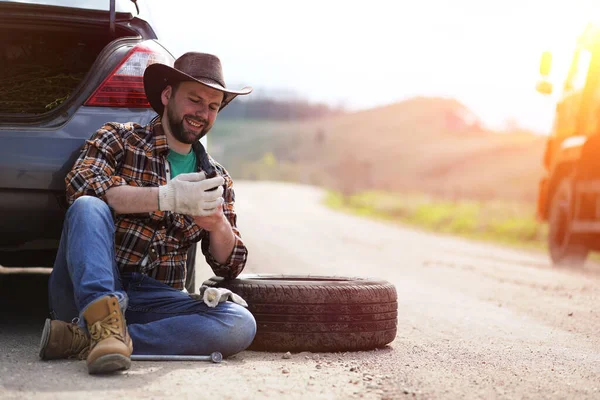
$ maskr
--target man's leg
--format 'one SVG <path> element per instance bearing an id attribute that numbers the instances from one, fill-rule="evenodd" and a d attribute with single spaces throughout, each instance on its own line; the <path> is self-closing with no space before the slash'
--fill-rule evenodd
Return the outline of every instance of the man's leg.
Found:
<path id="1" fill-rule="evenodd" d="M 71 349 L 63 348 L 74 341 L 79 335 L 79 331 L 68 328 L 64 322 L 78 317 L 81 331 L 88 331 L 90 335 L 87 359 L 89 373 L 106 373 L 129 368 L 132 345 L 122 314 L 126 308 L 127 298 L 121 287 L 114 251 L 114 241 L 115 227 L 111 212 L 107 204 L 95 197 L 84 196 L 77 199 L 68 210 L 63 228 L 59 250 L 49 282 L 49 301 L 53 316 L 61 321 L 47 322 L 42 335 L 40 354 L 41 358 L 49 358 L 48 354 L 68 354 Z"/>
<path id="2" fill-rule="evenodd" d="M 52 313 L 55 318 L 64 321 L 70 321 L 74 318 L 80 316 L 85 307 L 101 297 L 109 295 L 115 295 L 123 306 L 126 302 L 126 297 L 121 287 L 115 258 L 114 245 L 115 228 L 113 219 L 108 205 L 98 198 L 87 196 L 82 196 L 75 201 L 68 210 L 65 220 L 59 248 L 52 273 L 49 280 L 49 300 Z"/>
<path id="3" fill-rule="evenodd" d="M 218 350 L 226 357 L 244 350 L 250 345 L 256 333 L 256 322 L 251 313 L 243 307 L 231 302 L 220 303 L 216 308 L 210 308 L 201 301 L 193 299 L 187 294 L 141 274 L 132 274 L 132 280 L 126 285 L 129 299 L 129 306 L 126 314 L 129 331 L 134 344 L 134 354 L 185 355 L 207 355 Z"/>

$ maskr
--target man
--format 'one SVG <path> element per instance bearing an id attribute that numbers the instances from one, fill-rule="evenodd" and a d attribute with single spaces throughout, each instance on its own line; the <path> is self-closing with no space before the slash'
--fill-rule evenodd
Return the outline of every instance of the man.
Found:
<path id="1" fill-rule="evenodd" d="M 226 170 L 209 156 L 199 141 L 211 128 L 219 111 L 238 95 L 249 94 L 252 89 L 232 90 L 226 88 L 219 59 L 211 54 L 187 53 L 175 61 L 174 68 L 161 64 L 150 65 L 143 76 L 146 96 L 158 116 L 147 126 L 130 123 L 107 123 L 87 141 L 78 159 L 66 177 L 67 195 L 70 206 L 66 216 L 59 249 L 49 283 L 49 298 L 53 321 L 46 320 L 39 353 L 42 359 L 69 358 L 86 358 L 89 374 L 107 373 L 130 368 L 130 354 L 206 355 L 219 350 L 225 357 L 243 350 L 253 341 L 257 323 L 246 309 L 234 303 L 224 302 L 213 308 L 189 296 L 184 289 L 187 251 L 193 243 L 200 241 L 203 254 L 216 275 L 231 279 L 239 275 L 245 266 L 247 251 L 237 230 L 232 181 Z"/>

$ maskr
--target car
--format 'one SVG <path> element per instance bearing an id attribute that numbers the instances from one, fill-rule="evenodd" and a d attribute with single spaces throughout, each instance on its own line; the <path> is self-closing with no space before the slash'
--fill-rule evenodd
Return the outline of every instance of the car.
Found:
<path id="1" fill-rule="evenodd" d="M 148 65 L 157 62 L 173 65 L 174 57 L 158 40 L 147 13 L 135 0 L 56 0 L 0 1 L 0 147 L 0 265 L 7 267 L 52 267 L 57 250 L 67 207 L 64 178 L 78 155 L 85 140 L 108 121 L 147 123 L 156 115 L 146 99 L 143 84 L 143 72 Z M 193 264 L 194 247 L 190 259 Z"/>

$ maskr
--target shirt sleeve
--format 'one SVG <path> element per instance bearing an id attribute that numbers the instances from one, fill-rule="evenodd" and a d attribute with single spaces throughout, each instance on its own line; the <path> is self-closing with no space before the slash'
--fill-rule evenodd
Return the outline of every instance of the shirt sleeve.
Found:
<path id="1" fill-rule="evenodd" d="M 128 184 L 123 178 L 115 174 L 124 152 L 124 146 L 115 126 L 111 124 L 106 124 L 93 135 L 85 144 L 73 167 L 65 179 L 67 200 L 70 205 L 78 198 L 84 195 L 96 196 L 106 202 L 106 191 L 112 187 Z"/>
<path id="2" fill-rule="evenodd" d="M 218 263 L 210 253 L 209 249 L 210 243 L 210 233 L 204 230 L 201 241 L 201 248 L 207 262 L 215 274 L 226 279 L 234 279 L 242 272 L 246 264 L 248 251 L 241 238 L 240 232 L 237 227 L 237 216 L 234 209 L 235 197 L 235 193 L 233 187 L 233 181 L 225 169 L 217 164 L 217 169 L 225 180 L 225 189 L 223 194 L 224 200 L 223 208 L 224 214 L 232 227 L 235 238 L 235 243 L 232 252 L 224 264 Z"/>

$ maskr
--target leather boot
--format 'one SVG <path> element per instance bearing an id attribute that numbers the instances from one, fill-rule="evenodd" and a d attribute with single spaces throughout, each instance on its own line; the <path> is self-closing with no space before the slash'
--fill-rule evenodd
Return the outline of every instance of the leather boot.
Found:
<path id="1" fill-rule="evenodd" d="M 86 359 L 89 348 L 90 342 L 88 334 L 74 322 L 68 323 L 63 321 L 46 319 L 40 344 L 40 350 L 39 355 L 42 360 L 74 358 L 82 360 Z"/>
<path id="2" fill-rule="evenodd" d="M 90 304 L 83 313 L 83 315 L 86 321 L 91 340 L 89 354 L 87 358 L 88 372 L 91 374 L 98 374 L 114 372 L 120 370 L 129 369 L 131 364 L 131 356 L 133 349 L 133 345 L 126 326 L 126 322 L 121 310 L 117 297 L 110 295 L 101 298 Z"/>

